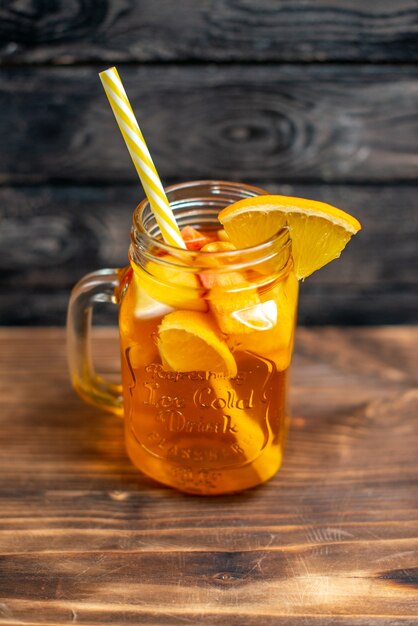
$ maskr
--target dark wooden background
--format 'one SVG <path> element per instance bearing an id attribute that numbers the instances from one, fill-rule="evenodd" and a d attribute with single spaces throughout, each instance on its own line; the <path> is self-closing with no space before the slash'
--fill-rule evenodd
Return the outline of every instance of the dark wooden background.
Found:
<path id="1" fill-rule="evenodd" d="M 96 74 L 105 67 L 117 65 L 162 178 L 167 184 L 181 180 L 218 177 L 255 183 L 275 192 L 319 198 L 352 212 L 363 222 L 363 232 L 351 243 L 342 260 L 329 266 L 303 285 L 299 321 L 312 324 L 371 324 L 415 322 L 418 308 L 417 274 L 418 72 L 418 0 L 198 0 L 79 0 L 53 1 L 19 0 L 0 2 L 0 322 L 4 324 L 63 324 L 70 287 L 87 271 L 125 263 L 131 212 L 143 194 Z"/>

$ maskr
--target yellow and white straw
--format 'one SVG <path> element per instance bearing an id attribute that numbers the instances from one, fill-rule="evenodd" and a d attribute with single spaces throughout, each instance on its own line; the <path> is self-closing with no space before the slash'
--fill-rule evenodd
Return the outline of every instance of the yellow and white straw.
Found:
<path id="1" fill-rule="evenodd" d="M 112 67 L 98 74 L 103 86 L 123 137 L 136 169 L 165 242 L 178 247 L 186 248 L 161 182 L 127 96 L 116 68 Z"/>

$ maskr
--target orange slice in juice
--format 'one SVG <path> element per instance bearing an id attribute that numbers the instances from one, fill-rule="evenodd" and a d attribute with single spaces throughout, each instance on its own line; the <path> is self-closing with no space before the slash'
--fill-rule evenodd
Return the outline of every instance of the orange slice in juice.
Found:
<path id="1" fill-rule="evenodd" d="M 333 206 L 317 201 L 277 195 L 264 195 L 241 200 L 223 209 L 218 217 L 231 241 L 239 248 L 243 248 L 259 244 L 276 234 L 283 226 L 288 225 L 292 242 L 292 253 L 296 275 L 300 280 L 305 278 L 339 256 L 351 237 L 361 229 L 360 223 L 351 215 Z"/>
<path id="2" fill-rule="evenodd" d="M 230 350 L 221 337 L 211 317 L 207 314 L 194 311 L 175 311 L 165 316 L 158 329 L 158 336 L 157 345 L 163 364 L 173 370 L 181 372 L 192 371 L 207 371 L 220 374 L 230 378 L 237 375 L 237 368 L 235 360 Z"/>

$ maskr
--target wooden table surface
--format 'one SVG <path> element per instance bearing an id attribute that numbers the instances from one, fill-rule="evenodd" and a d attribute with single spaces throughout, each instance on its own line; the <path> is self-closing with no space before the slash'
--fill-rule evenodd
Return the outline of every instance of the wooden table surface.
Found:
<path id="1" fill-rule="evenodd" d="M 369 329 L 299 329 L 292 390 L 294 417 L 282 470 L 266 486 L 235 496 L 207 498 L 186 496 L 150 481 L 135 470 L 124 453 L 122 421 L 84 405 L 73 393 L 67 379 L 64 332 L 60 329 L 0 329 L 0 447 L 0 624 L 140 624 L 164 626 L 182 624 L 228 626 L 288 626 L 393 625 L 418 624 L 418 458 L 417 379 L 418 327 L 390 327 Z M 118 356 L 113 332 L 105 328 L 97 331 L 96 353 L 105 371 L 117 370 Z"/>

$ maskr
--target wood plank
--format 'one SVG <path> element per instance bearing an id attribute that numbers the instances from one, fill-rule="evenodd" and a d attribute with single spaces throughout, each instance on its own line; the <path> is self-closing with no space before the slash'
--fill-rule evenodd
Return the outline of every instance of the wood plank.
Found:
<path id="1" fill-rule="evenodd" d="M 359 66 L 355 65 L 295 66 L 271 64 L 266 66 L 206 65 L 121 67 L 120 71 L 162 179 L 179 178 L 185 179 L 212 178 L 273 180 L 279 182 L 318 180 L 329 182 L 415 180 L 418 165 L 416 151 L 418 96 L 418 71 L 413 66 Z M 4 68 L 0 70 L 0 97 L 3 101 L 0 123 L 0 144 L 9 147 L 0 154 L 0 184 L 58 181 L 135 182 L 136 175 L 97 77 L 98 67 L 25 68 Z"/>
<path id="2" fill-rule="evenodd" d="M 259 61 L 389 61 L 412 61 L 418 58 L 416 27 L 418 8 L 415 0 L 383 0 L 365 3 L 360 0 L 325 1 L 306 0 L 302 3 L 292 3 L 285 0 L 265 0 L 259 2 L 224 0 L 184 0 L 180 3 L 159 0 L 157 9 L 154 0 L 135 0 L 122 4 L 117 0 L 103 0 L 99 3 L 67 0 L 55 3 L 53 11 L 48 5 L 7 4 L 1 8 L 0 35 L 0 60 L 4 63 L 43 63 L 48 62 L 64 64 L 91 61 L 101 61 L 109 63 L 129 61 Z"/>
<path id="3" fill-rule="evenodd" d="M 140 187 L 136 184 L 112 187 L 51 185 L 14 188 L 8 187 L 0 188 L 0 269 L 4 296 L 0 301 L 0 321 L 4 324 L 64 324 L 70 288 L 86 273 L 105 267 L 121 267 L 126 263 L 132 209 L 141 199 Z M 415 322 L 418 304 L 416 268 L 418 264 L 417 248 L 418 222 L 416 207 L 417 187 L 412 185 L 395 186 L 381 185 L 280 185 L 268 183 L 266 187 L 270 192 L 314 198 L 333 204 L 356 215 L 363 225 L 363 230 L 351 242 L 340 260 L 331 264 L 302 284 L 299 317 L 301 323 L 318 324 L 375 324 Z M 109 322 L 116 318 L 107 307 L 97 314 L 98 320 Z"/>
<path id="4" fill-rule="evenodd" d="M 418 327 L 392 327 L 368 329 L 299 329 L 292 383 L 293 421 L 283 467 L 277 476 L 263 487 L 236 496 L 204 498 L 184 496 L 140 476 L 125 457 L 121 421 L 80 403 L 68 385 L 63 331 L 58 329 L 0 329 L 0 444 L 0 557 L 1 621 L 10 626 L 25 623 L 141 624 L 170 626 L 183 622 L 256 626 L 296 626 L 308 623 L 317 626 L 414 626 L 417 612 L 417 483 L 416 451 L 418 443 L 417 409 Z M 96 332 L 96 352 L 108 372 L 119 368 L 115 332 L 102 328 Z"/>

